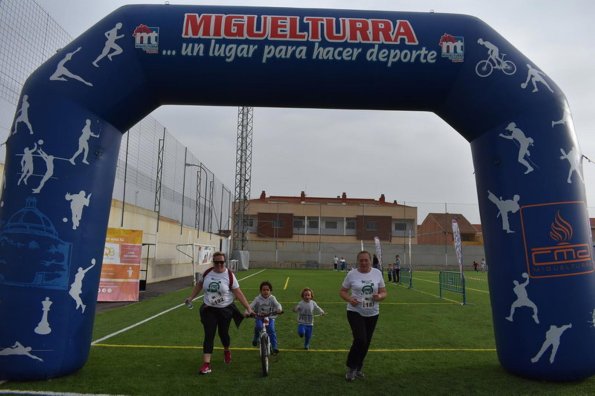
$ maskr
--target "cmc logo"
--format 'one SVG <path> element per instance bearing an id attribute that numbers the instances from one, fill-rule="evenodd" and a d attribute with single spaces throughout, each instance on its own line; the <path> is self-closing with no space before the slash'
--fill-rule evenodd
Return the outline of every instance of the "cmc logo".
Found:
<path id="1" fill-rule="evenodd" d="M 456 63 L 464 61 L 464 37 L 460 36 L 456 36 L 446 33 L 441 36 L 439 43 L 440 48 L 441 46 L 441 56 L 447 58 Z"/>
<path id="2" fill-rule="evenodd" d="M 557 203 L 525 206 L 521 208 L 521 218 L 528 272 L 532 278 L 554 277 L 579 275 L 593 272 L 593 267 L 590 232 L 587 221 L 588 217 L 585 211 L 583 202 L 563 202 Z"/>
<path id="3" fill-rule="evenodd" d="M 159 41 L 159 27 L 150 27 L 143 24 L 139 24 L 134 30 L 132 35 L 135 39 L 135 48 L 142 49 L 145 53 L 152 54 L 158 53 Z"/>

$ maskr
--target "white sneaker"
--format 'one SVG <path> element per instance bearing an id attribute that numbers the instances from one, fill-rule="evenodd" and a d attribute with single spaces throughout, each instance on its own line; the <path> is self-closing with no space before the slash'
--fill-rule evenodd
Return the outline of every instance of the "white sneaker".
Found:
<path id="1" fill-rule="evenodd" d="M 345 377 L 346 381 L 351 382 L 355 380 L 356 378 L 356 374 L 357 370 L 349 368 L 348 367 Z"/>

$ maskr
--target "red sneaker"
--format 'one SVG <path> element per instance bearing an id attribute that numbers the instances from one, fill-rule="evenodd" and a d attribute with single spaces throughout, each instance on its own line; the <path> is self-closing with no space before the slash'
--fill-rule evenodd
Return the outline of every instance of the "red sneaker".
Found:
<path id="1" fill-rule="evenodd" d="M 224 360 L 225 364 L 230 364 L 232 359 L 231 356 L 231 351 L 229 350 L 224 350 Z"/>
<path id="2" fill-rule="evenodd" d="M 203 375 L 211 373 L 210 363 L 203 363 L 203 364 L 200 369 L 199 372 L 200 375 Z"/>

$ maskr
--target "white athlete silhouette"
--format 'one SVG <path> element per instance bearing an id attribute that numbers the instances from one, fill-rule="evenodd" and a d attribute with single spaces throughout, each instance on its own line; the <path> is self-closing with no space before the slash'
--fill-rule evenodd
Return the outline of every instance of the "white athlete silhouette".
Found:
<path id="1" fill-rule="evenodd" d="M 21 175 L 16 185 L 20 185 L 21 181 L 26 185 L 28 178 L 32 175 L 34 171 L 34 167 L 33 154 L 37 149 L 37 145 L 38 144 L 34 143 L 34 147 L 30 149 L 27 147 L 25 147 L 22 155 L 21 163 L 20 161 L 21 167 Z"/>
<path id="2" fill-rule="evenodd" d="M 482 45 L 487 48 L 489 57 L 493 60 L 495 65 L 496 65 L 496 68 L 501 68 L 503 62 L 499 55 L 499 48 L 492 43 L 488 41 L 481 38 L 477 40 L 478 44 Z"/>
<path id="3" fill-rule="evenodd" d="M 94 267 L 96 262 L 94 258 L 91 261 L 92 265 L 84 269 L 79 267 L 76 274 L 73 282 L 70 286 L 69 295 L 76 301 L 76 306 L 75 310 L 77 310 L 80 306 L 83 314 L 84 313 L 86 306 L 82 301 L 80 296 L 82 292 L 83 280 L 87 272 Z"/>
<path id="4" fill-rule="evenodd" d="M 527 64 L 528 69 L 528 73 L 526 81 L 521 84 L 521 88 L 525 89 L 528 85 L 529 81 L 533 84 L 533 93 L 540 91 L 537 86 L 537 82 L 543 84 L 549 91 L 553 93 L 553 91 L 545 79 L 545 74 L 533 67 L 529 64 Z"/>
<path id="5" fill-rule="evenodd" d="M 98 62 L 106 56 L 111 61 L 113 57 L 118 55 L 123 52 L 122 48 L 116 44 L 116 40 L 124 37 L 124 35 L 117 35 L 118 30 L 122 27 L 122 23 L 117 23 L 113 28 L 106 32 L 104 34 L 107 40 L 106 41 L 102 52 L 92 63 L 95 67 L 99 67 Z M 113 52 L 109 52 L 113 50 Z"/>
<path id="6" fill-rule="evenodd" d="M 532 363 L 536 363 L 550 346 L 552 346 L 552 349 L 549 360 L 550 364 L 554 362 L 557 351 L 560 344 L 560 340 L 561 336 L 567 329 L 572 328 L 572 322 L 567 325 L 563 325 L 559 327 L 551 325 L 549 329 L 545 335 L 545 340 L 540 350 L 531 360 Z"/>
<path id="7" fill-rule="evenodd" d="M 519 147 L 517 161 L 526 167 L 525 175 L 533 171 L 534 169 L 531 165 L 525 158 L 525 156 L 530 156 L 529 147 L 534 145 L 534 141 L 531 137 L 527 137 L 522 130 L 518 128 L 514 122 L 510 122 L 505 129 L 511 133 L 509 134 L 500 133 L 499 136 L 506 139 L 515 141 Z"/>
<path id="8" fill-rule="evenodd" d="M 0 207 L 3 207 L 4 205 L 4 201 L 3 201 L 6 184 L 6 173 L 5 170 L 2 179 L 2 187 L 1 196 L 2 200 L 0 200 Z"/>
<path id="9" fill-rule="evenodd" d="M 0 356 L 15 355 L 22 355 L 42 362 L 44 360 L 30 353 L 32 349 L 31 347 L 24 347 L 20 342 L 16 341 L 14 345 L 10 347 L 0 350 Z"/>
<path id="10" fill-rule="evenodd" d="M 513 323 L 514 320 L 513 318 L 516 308 L 525 307 L 532 308 L 533 312 L 532 316 L 535 322 L 535 323 L 539 324 L 538 315 L 538 308 L 529 298 L 525 287 L 529 284 L 529 276 L 525 271 L 521 276 L 527 280 L 521 284 L 516 280 L 513 281 L 514 286 L 513 291 L 516 295 L 517 299 L 512 303 L 509 316 L 505 318 Z"/>
<path id="11" fill-rule="evenodd" d="M 566 121 L 571 118 L 571 116 L 570 111 L 566 108 L 565 108 L 561 119 L 556 121 L 552 121 L 551 124 L 552 128 L 557 125 L 564 125 L 568 122 Z"/>
<path id="12" fill-rule="evenodd" d="M 501 196 L 499 198 L 494 194 L 488 190 L 488 199 L 497 206 L 498 210 L 499 210 L 497 216 L 501 216 L 502 220 L 502 229 L 509 233 L 515 233 L 510 228 L 508 216 L 509 213 L 515 213 L 521 208 L 518 204 L 520 197 L 518 194 L 514 195 L 512 200 L 503 200 Z"/>
<path id="13" fill-rule="evenodd" d="M 573 147 L 567 154 L 562 147 L 560 149 L 561 155 L 559 160 L 567 160 L 570 166 L 569 172 L 568 174 L 567 183 L 572 184 L 572 174 L 575 172 L 583 183 L 584 183 L 582 172 L 582 155 L 578 153 L 577 147 Z"/>
<path id="14" fill-rule="evenodd" d="M 90 203 L 91 193 L 87 196 L 84 190 L 81 190 L 79 193 L 75 194 L 66 193 L 65 198 L 68 201 L 70 201 L 71 219 L 72 223 L 72 229 L 76 230 L 80 224 L 80 220 L 82 217 L 83 208 L 86 206 L 88 207 Z"/>
<path id="15" fill-rule="evenodd" d="M 82 47 L 79 47 L 74 51 L 66 54 L 64 58 L 59 62 L 55 71 L 50 77 L 49 79 L 53 81 L 70 81 L 67 79 L 74 79 L 83 83 L 89 86 L 93 86 L 93 84 L 84 80 L 83 78 L 70 72 L 65 66 L 66 63 L 72 59 L 73 55 L 82 49 Z"/>
<path id="16" fill-rule="evenodd" d="M 16 134 L 18 129 L 18 124 L 22 122 L 26 125 L 29 131 L 29 134 L 33 134 L 33 130 L 31 124 L 29 120 L 28 112 L 30 105 L 28 101 L 28 95 L 23 95 L 21 106 L 17 112 L 17 117 L 14 122 L 13 126 L 12 135 Z"/>
<path id="17" fill-rule="evenodd" d="M 44 152 L 40 146 L 37 151 L 42 158 L 45 162 L 46 166 L 46 171 L 42 178 L 38 187 L 31 191 L 36 194 L 40 192 L 47 180 L 48 180 L 52 177 L 54 170 L 54 161 L 55 157 Z"/>
<path id="18" fill-rule="evenodd" d="M 595 328 L 595 309 L 593 309 L 592 316 L 592 317 L 591 321 L 588 321 L 589 324 L 590 322 L 592 326 L 590 326 Z"/>
<path id="19" fill-rule="evenodd" d="M 71 164 L 75 165 L 75 160 L 82 152 L 83 158 L 82 162 L 85 164 L 90 164 L 87 160 L 87 156 L 89 151 L 89 147 L 88 142 L 91 137 L 99 138 L 100 134 L 94 134 L 91 130 L 91 120 L 86 118 L 85 125 L 82 130 L 81 136 L 79 137 L 78 146 L 77 150 L 70 159 Z"/>

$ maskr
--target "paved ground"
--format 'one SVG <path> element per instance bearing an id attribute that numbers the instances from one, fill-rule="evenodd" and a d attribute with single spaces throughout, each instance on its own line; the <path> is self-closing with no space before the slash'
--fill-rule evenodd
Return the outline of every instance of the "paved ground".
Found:
<path id="1" fill-rule="evenodd" d="M 187 277 L 184 277 L 170 280 L 147 284 L 146 286 L 146 290 L 140 292 L 139 302 L 148 299 L 167 293 L 190 287 L 193 285 L 192 275 Z M 101 312 L 106 310 L 115 308 L 135 303 L 136 302 L 98 302 L 96 308 L 96 312 Z M 184 301 L 180 301 L 181 304 Z"/>

